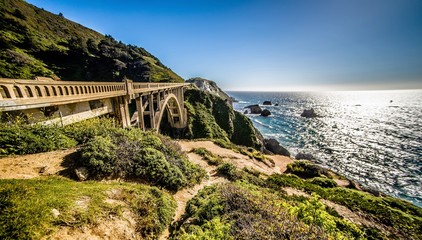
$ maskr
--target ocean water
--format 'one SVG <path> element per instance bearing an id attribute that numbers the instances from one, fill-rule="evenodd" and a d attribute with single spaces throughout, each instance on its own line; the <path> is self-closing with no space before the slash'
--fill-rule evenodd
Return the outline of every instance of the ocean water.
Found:
<path id="1" fill-rule="evenodd" d="M 240 102 L 232 104 L 237 111 L 244 112 L 245 105 L 260 104 L 261 108 L 270 110 L 272 116 L 264 117 L 257 115 L 247 114 L 259 131 L 267 138 L 275 138 L 292 153 L 293 157 L 299 152 L 311 153 L 319 163 L 341 174 L 366 186 L 396 197 L 408 200 L 422 207 L 422 90 L 410 90 L 408 91 L 372 91 L 338 92 L 229 92 L 229 94 Z M 307 119 L 300 116 L 303 110 L 313 108 L 320 117 Z M 273 106 L 261 106 L 266 99 L 272 102 Z M 277 102 L 280 106 L 274 106 Z"/>

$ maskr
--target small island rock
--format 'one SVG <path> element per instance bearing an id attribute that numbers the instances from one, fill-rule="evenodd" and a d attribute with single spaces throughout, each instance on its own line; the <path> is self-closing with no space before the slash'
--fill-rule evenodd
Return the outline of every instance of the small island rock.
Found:
<path id="1" fill-rule="evenodd" d="M 313 108 L 312 108 L 308 110 L 306 109 L 302 112 L 301 117 L 310 118 L 314 118 L 319 116 L 315 113 L 315 112 Z"/>
<path id="2" fill-rule="evenodd" d="M 277 154 L 290 157 L 290 153 L 287 149 L 280 145 L 278 141 L 274 139 L 264 139 L 264 145 L 267 150 L 275 154 Z"/>
<path id="3" fill-rule="evenodd" d="M 267 117 L 267 116 L 271 115 L 271 112 L 269 110 L 265 109 L 261 112 L 261 116 Z"/>
<path id="4" fill-rule="evenodd" d="M 255 104 L 257 105 L 250 105 L 244 108 L 248 108 L 250 109 L 250 113 L 253 114 L 261 114 L 262 110 L 259 106 L 260 105 Z"/>
<path id="5" fill-rule="evenodd" d="M 310 160 L 310 161 L 315 159 L 313 155 L 309 153 L 300 153 L 302 152 L 299 153 L 294 157 L 298 160 Z"/>
<path id="6" fill-rule="evenodd" d="M 264 100 L 263 105 L 272 105 L 272 102 L 270 101 L 265 101 Z"/>

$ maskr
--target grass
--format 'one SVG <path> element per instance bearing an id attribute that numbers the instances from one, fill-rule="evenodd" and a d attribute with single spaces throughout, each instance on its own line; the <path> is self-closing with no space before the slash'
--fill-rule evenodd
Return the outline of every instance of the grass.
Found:
<path id="1" fill-rule="evenodd" d="M 365 192 L 353 189 L 338 187 L 334 187 L 330 184 L 320 184 L 319 180 L 315 181 L 315 179 L 304 180 L 294 175 L 282 175 L 274 174 L 267 179 L 267 186 L 277 190 L 281 187 L 291 187 L 302 190 L 310 194 L 316 194 L 323 198 L 347 207 L 354 212 L 361 212 L 383 225 L 387 226 L 390 231 L 383 237 L 396 238 L 402 238 L 406 236 L 415 238 L 422 235 L 422 209 L 402 200 L 390 197 L 377 197 Z M 383 234 L 376 232 L 374 233 L 383 235 Z M 325 185 L 325 187 L 320 186 Z"/>
<path id="2" fill-rule="evenodd" d="M 121 216 L 122 207 L 126 207 L 134 212 L 139 220 L 137 229 L 140 236 L 157 236 L 170 222 L 175 209 L 175 203 L 169 194 L 156 188 L 138 184 L 112 182 L 107 184 L 95 182 L 76 182 L 59 177 L 44 178 L 27 180 L 0 180 L 0 239 L 38 239 L 53 234 L 60 226 L 77 227 L 89 225 L 94 225 L 106 220 L 110 216 Z M 105 201 L 108 197 L 124 202 L 124 206 L 110 204 Z M 87 206 L 81 206 L 76 203 L 84 198 Z M 57 210 L 60 214 L 54 218 L 53 209 Z M 118 195 L 110 196 L 110 191 L 117 191 Z"/>
<path id="3" fill-rule="evenodd" d="M 222 158 L 219 156 L 214 154 L 208 150 L 204 148 L 200 147 L 202 148 L 195 148 L 190 151 L 203 157 L 204 160 L 207 161 L 208 164 L 217 166 L 223 163 L 224 162 Z"/>

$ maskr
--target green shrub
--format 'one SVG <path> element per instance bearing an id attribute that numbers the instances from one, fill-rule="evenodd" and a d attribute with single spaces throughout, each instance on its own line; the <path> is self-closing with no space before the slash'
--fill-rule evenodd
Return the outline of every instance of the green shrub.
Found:
<path id="1" fill-rule="evenodd" d="M 386 233 L 368 230 L 366 234 L 375 234 L 374 236 L 381 234 L 386 238 L 388 233 L 393 235 L 388 238 L 402 238 L 402 236 L 410 236 L 410 238 L 422 235 L 422 219 L 421 210 L 414 206 L 396 198 L 394 202 L 391 197 L 377 197 L 365 192 L 353 189 L 339 187 L 325 188 L 306 180 L 301 179 L 294 175 L 288 175 L 272 174 L 267 180 L 267 186 L 282 192 L 281 187 L 290 187 L 302 190 L 310 194 L 315 193 L 323 198 L 344 206 L 355 212 L 361 212 L 365 214 L 370 218 L 385 226 L 390 231 Z"/>
<path id="2" fill-rule="evenodd" d="M 114 119 L 108 118 L 92 118 L 86 120 L 68 125 L 64 127 L 64 131 L 66 135 L 76 140 L 80 144 L 85 143 L 96 136 L 108 136 L 114 132 L 123 130 L 119 126 Z"/>
<path id="3" fill-rule="evenodd" d="M 338 186 L 336 182 L 334 180 L 327 178 L 320 177 L 316 177 L 311 180 L 311 183 L 315 184 L 324 188 L 331 188 L 336 187 Z"/>
<path id="4" fill-rule="evenodd" d="M 202 239 L 203 234 L 210 229 L 210 224 L 215 224 L 223 239 L 312 239 L 318 237 L 322 239 L 326 239 L 327 235 L 321 227 L 317 226 L 310 227 L 299 221 L 296 217 L 289 214 L 287 209 L 284 208 L 281 199 L 265 190 L 246 184 L 235 184 L 229 183 L 216 186 L 207 187 L 202 190 L 192 199 L 187 203 L 186 214 L 182 220 L 180 229 L 175 234 L 174 239 L 180 239 L 180 236 L 187 237 L 186 239 Z"/>
<path id="5" fill-rule="evenodd" d="M 203 157 L 203 159 L 207 161 L 209 165 L 217 165 L 217 166 L 223 163 L 224 162 L 222 158 L 220 156 L 216 155 L 204 148 L 195 148 L 191 151 Z"/>
<path id="6" fill-rule="evenodd" d="M 111 137 L 96 136 L 83 147 L 81 156 L 81 160 L 84 166 L 88 167 L 90 173 L 89 175 L 95 178 L 102 178 L 114 175 L 119 175 L 119 169 L 117 169 L 118 161 L 117 163 L 118 158 L 116 154 L 116 150 L 117 146 L 113 143 Z"/>
<path id="7" fill-rule="evenodd" d="M 32 125 L 24 123 L 14 123 L 10 124 L 4 123 L 0 123 L 0 156 L 4 156 L 14 154 L 26 154 L 44 152 L 72 147 L 76 145 L 76 141 L 68 137 L 63 133 L 62 128 L 56 125 L 50 125 L 34 124 Z"/>
<path id="8" fill-rule="evenodd" d="M 330 177 L 330 176 L 326 170 L 319 166 L 306 160 L 297 160 L 287 165 L 287 168 L 288 172 L 292 173 L 301 177 L 308 178 L 318 177 L 325 176 Z"/>
<path id="9" fill-rule="evenodd" d="M 137 152 L 134 161 L 134 176 L 141 178 L 146 178 L 150 182 L 166 187 L 172 190 L 177 190 L 183 186 L 187 185 L 185 176 L 184 176 L 179 168 L 170 165 L 167 161 L 162 153 L 155 149 L 151 148 L 145 148 Z"/>
<path id="10" fill-rule="evenodd" d="M 223 239 L 227 240 L 236 239 L 230 235 L 230 223 L 224 222 L 218 217 L 216 217 L 209 221 L 205 221 L 205 222 L 201 227 L 195 226 L 191 226 L 183 233 L 176 239 L 185 240 L 209 239 Z"/>
<path id="11" fill-rule="evenodd" d="M 95 179 L 110 178 L 142 179 L 152 184 L 162 186 L 170 190 L 177 190 L 183 187 L 199 183 L 206 176 L 206 172 L 197 165 L 189 162 L 182 153 L 180 147 L 167 138 L 161 137 L 152 132 L 144 132 L 138 129 L 132 129 L 116 130 L 110 129 L 110 136 L 97 136 L 88 141 L 80 150 L 82 156 L 78 164 L 85 167 L 89 170 L 90 177 Z"/>
<path id="12" fill-rule="evenodd" d="M 218 174 L 224 175 L 225 176 L 230 180 L 236 180 L 237 176 L 237 170 L 235 166 L 233 164 L 229 163 L 225 163 L 220 165 L 219 165 L 217 169 Z"/>

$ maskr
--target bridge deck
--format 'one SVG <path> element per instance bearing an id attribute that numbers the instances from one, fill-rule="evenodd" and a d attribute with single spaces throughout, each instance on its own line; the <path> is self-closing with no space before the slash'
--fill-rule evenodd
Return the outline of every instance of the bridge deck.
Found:
<path id="1" fill-rule="evenodd" d="M 164 91 L 183 87 L 189 84 L 181 83 L 133 83 L 132 81 L 118 82 L 89 82 L 67 81 L 37 80 L 5 79 L 0 79 L 0 111 L 10 111 L 44 107 L 96 100 L 121 96 L 138 94 L 147 95 L 159 91 Z"/>

